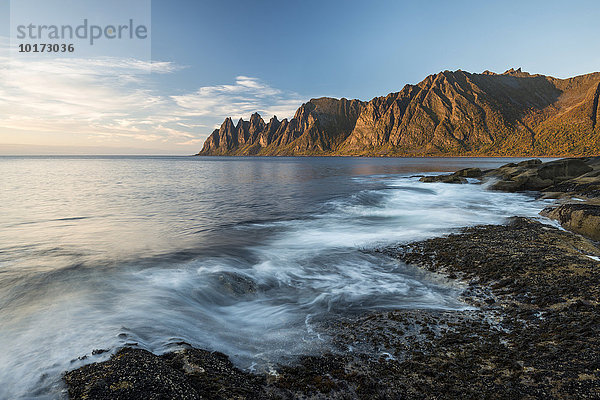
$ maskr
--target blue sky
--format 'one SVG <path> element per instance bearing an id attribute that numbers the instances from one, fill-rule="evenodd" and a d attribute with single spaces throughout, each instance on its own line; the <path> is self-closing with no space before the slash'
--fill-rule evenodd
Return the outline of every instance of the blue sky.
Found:
<path id="1" fill-rule="evenodd" d="M 0 0 L 0 142 L 0 152 L 45 152 L 39 146 L 54 146 L 55 152 L 155 153 L 190 154 L 198 151 L 207 135 L 227 116 L 248 118 L 252 112 L 259 111 L 266 120 L 276 113 L 279 118 L 290 117 L 297 106 L 313 97 L 325 96 L 369 99 L 399 90 L 407 83 L 417 83 L 428 75 L 447 69 L 481 72 L 487 69 L 498 72 L 514 67 L 562 78 L 600 70 L 600 5 L 599 1 L 427 1 L 212 1 L 152 0 L 152 49 L 153 73 L 130 79 L 110 75 L 111 67 L 86 64 L 85 60 L 70 60 L 68 77 L 54 75 L 57 69 L 45 64 L 43 73 L 23 63 L 17 76 L 8 74 L 9 0 Z M 114 102 L 90 102 L 96 96 L 100 99 L 113 98 Z M 94 68 L 103 68 L 102 74 L 89 73 Z"/>

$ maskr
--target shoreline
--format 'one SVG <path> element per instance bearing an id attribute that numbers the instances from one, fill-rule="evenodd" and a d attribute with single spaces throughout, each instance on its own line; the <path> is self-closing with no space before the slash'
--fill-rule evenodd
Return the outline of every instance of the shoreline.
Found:
<path id="1" fill-rule="evenodd" d="M 340 351 L 330 354 L 300 357 L 294 365 L 279 366 L 269 374 L 254 374 L 238 370 L 224 354 L 189 348 L 158 356 L 141 349 L 121 348 L 109 361 L 87 365 L 64 375 L 71 399 L 144 398 L 159 395 L 169 398 L 409 398 L 592 398 L 600 396 L 600 250 L 593 240 L 525 218 L 514 217 L 505 225 L 486 225 L 467 228 L 447 236 L 384 248 L 377 251 L 465 285 L 461 298 L 476 309 L 460 311 L 416 310 L 381 311 L 346 317 L 320 327 Z M 520 184 L 503 186 L 510 189 L 537 181 L 541 164 L 537 162 L 498 168 L 495 180 Z M 565 191 L 566 197 L 581 196 L 588 182 L 579 181 L 579 190 Z M 591 172 L 551 182 L 554 189 Z M 584 198 L 593 204 L 593 197 Z"/>
<path id="2" fill-rule="evenodd" d="M 507 155 L 446 155 L 442 154 L 436 155 L 435 154 L 429 155 L 354 155 L 349 154 L 345 155 L 337 154 L 318 154 L 296 155 L 253 155 L 203 154 L 196 153 L 198 154 L 187 155 L 187 157 L 203 157 L 212 158 L 216 157 L 235 158 L 289 158 L 300 157 L 304 158 L 315 157 L 346 158 L 383 158 L 398 159 L 421 158 L 427 159 L 446 158 L 496 158 L 500 159 L 503 158 L 526 159 L 534 158 L 551 159 L 557 159 L 571 157 L 564 155 L 529 155 L 525 156 Z M 577 156 L 571 156 L 577 158 L 586 156 Z"/>

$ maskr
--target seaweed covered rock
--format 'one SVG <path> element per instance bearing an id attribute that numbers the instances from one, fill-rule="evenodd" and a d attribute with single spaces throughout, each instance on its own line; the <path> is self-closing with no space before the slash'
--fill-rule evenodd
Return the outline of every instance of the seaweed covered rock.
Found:
<path id="1" fill-rule="evenodd" d="M 233 366 L 225 354 L 191 348 L 159 356 L 142 349 L 124 348 L 113 355 L 109 361 L 93 364 L 68 372 L 64 376 L 70 399 L 96 399 L 100 400 L 139 399 L 254 399 L 262 398 L 264 378 L 243 372 Z"/>

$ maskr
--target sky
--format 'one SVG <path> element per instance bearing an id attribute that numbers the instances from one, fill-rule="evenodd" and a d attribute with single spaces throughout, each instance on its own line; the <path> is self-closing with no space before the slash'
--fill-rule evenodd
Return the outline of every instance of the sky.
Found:
<path id="1" fill-rule="evenodd" d="M 151 2 L 151 57 L 144 59 L 123 55 L 107 60 L 84 57 L 61 57 L 39 61 L 22 57 L 10 59 L 10 0 L 0 0 L 0 154 L 164 154 L 185 155 L 197 153 L 206 137 L 227 117 L 248 119 L 253 112 L 259 112 L 266 121 L 275 114 L 279 119 L 291 117 L 300 105 L 312 98 L 324 96 L 354 98 L 366 100 L 400 90 L 406 84 L 416 84 L 430 74 L 445 70 L 490 71 L 501 72 L 512 68 L 564 78 L 600 70 L 600 5 L 599 1 L 404 1 L 339 1 L 155 0 Z M 65 0 L 45 0 L 56 5 L 59 13 Z"/>

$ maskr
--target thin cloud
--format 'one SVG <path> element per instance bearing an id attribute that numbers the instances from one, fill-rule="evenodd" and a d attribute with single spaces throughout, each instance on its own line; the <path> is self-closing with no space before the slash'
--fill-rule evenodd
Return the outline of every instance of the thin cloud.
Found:
<path id="1" fill-rule="evenodd" d="M 147 88 L 147 78 L 123 79 L 123 73 L 150 69 L 154 70 L 154 63 L 147 63 L 137 60 L 91 60 L 83 59 L 55 60 L 44 62 L 27 62 L 15 59 L 9 60 L 5 59 L 0 60 L 0 113 L 6 116 L 0 123 L 0 128 L 9 128 L 27 131 L 60 132 L 70 131 L 77 132 L 82 131 L 113 134 L 132 132 L 141 132 L 146 122 L 179 122 L 182 118 L 174 116 L 173 103 L 167 96 L 163 96 Z M 170 63 L 156 63 L 159 73 L 169 73 L 178 69 Z"/>
<path id="2" fill-rule="evenodd" d="M 284 118 L 293 116 L 294 112 L 303 102 L 299 95 L 293 92 L 287 93 L 272 87 L 257 78 L 242 76 L 238 76 L 233 84 L 209 86 L 201 87 L 194 93 L 171 97 L 183 110 L 180 115 L 195 116 L 232 117 L 236 119 L 243 117 L 247 118 L 251 113 L 258 112 L 268 118 L 274 114 Z"/>

